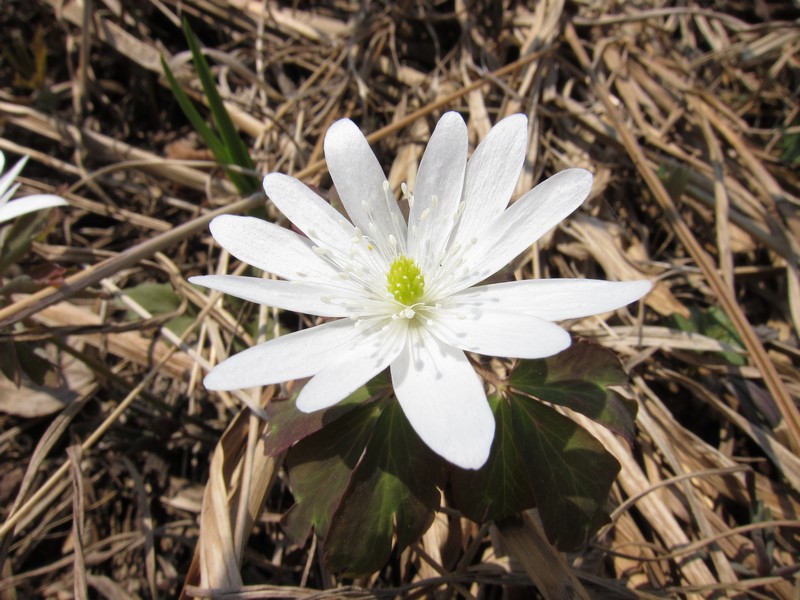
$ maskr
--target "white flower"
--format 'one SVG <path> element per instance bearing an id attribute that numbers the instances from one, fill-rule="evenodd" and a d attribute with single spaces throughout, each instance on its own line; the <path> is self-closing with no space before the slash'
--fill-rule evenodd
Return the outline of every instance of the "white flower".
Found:
<path id="1" fill-rule="evenodd" d="M 610 311 L 641 298 L 651 287 L 648 281 L 617 283 L 581 279 L 516 281 L 473 287 L 509 262 L 578 207 L 590 192 L 592 174 L 580 169 L 568 169 L 543 182 L 506 209 L 523 164 L 527 143 L 527 118 L 520 114 L 504 119 L 493 128 L 467 162 L 468 140 L 465 122 L 453 111 L 440 119 L 421 161 L 413 195 L 403 186 L 410 210 L 406 221 L 377 160 L 359 129 L 349 119 L 336 122 L 325 137 L 325 160 L 350 221 L 300 181 L 277 172 L 264 177 L 264 191 L 289 220 L 309 237 L 249 216 L 219 216 L 210 225 L 214 238 L 235 257 L 286 281 L 223 275 L 193 277 L 192 282 L 251 301 L 299 312 L 338 319 L 252 347 L 220 363 L 204 378 L 208 389 L 228 390 L 312 377 L 297 396 L 298 409 L 308 412 L 329 408 L 390 365 L 393 386 L 404 413 L 423 441 L 442 457 L 463 468 L 479 468 L 487 459 L 496 428 L 483 385 L 464 352 L 528 359 L 553 355 L 570 346 L 569 334 L 552 322 Z"/>
<path id="2" fill-rule="evenodd" d="M 37 194 L 24 197 L 13 201 L 9 201 L 18 188 L 20 184 L 12 184 L 14 179 L 19 175 L 29 158 L 25 155 L 6 173 L 0 176 L 0 223 L 13 219 L 24 214 L 48 208 L 67 204 L 66 200 L 58 196 L 46 194 Z M 3 170 L 5 165 L 5 155 L 0 150 L 0 174 Z"/>

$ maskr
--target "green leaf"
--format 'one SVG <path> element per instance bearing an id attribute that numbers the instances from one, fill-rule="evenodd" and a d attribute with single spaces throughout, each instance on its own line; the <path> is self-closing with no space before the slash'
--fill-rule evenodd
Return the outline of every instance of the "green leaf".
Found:
<path id="1" fill-rule="evenodd" d="M 35 385 L 48 385 L 57 386 L 61 379 L 59 367 L 43 356 L 39 346 L 32 342 L 18 342 L 5 340 L 0 343 L 0 370 L 6 378 L 18 385 L 21 379 L 20 374 L 24 373 Z"/>
<path id="2" fill-rule="evenodd" d="M 419 438 L 405 417 L 398 402 L 390 401 L 379 417 L 363 456 L 355 469 L 333 517 L 324 544 L 326 562 L 332 570 L 350 575 L 368 574 L 379 570 L 389 559 L 392 549 L 392 534 L 396 531 L 398 552 L 420 537 L 431 525 L 440 497 L 437 487 L 443 479 L 444 464 Z"/>
<path id="3" fill-rule="evenodd" d="M 154 316 L 176 313 L 181 309 L 182 300 L 169 283 L 143 283 L 136 286 L 125 289 L 124 293 Z M 195 319 L 190 315 L 178 315 L 166 322 L 165 326 L 179 336 Z"/>
<path id="4" fill-rule="evenodd" d="M 671 198 L 677 202 L 683 194 L 688 186 L 692 171 L 688 168 L 681 165 L 670 165 L 670 167 L 663 165 L 659 167 L 657 174 L 662 181 Z"/>
<path id="5" fill-rule="evenodd" d="M 784 131 L 782 134 L 780 141 L 781 154 L 780 161 L 789 166 L 789 167 L 796 168 L 800 166 L 800 133 L 788 133 Z M 795 122 L 793 126 L 797 126 L 798 122 Z"/>
<path id="6" fill-rule="evenodd" d="M 254 170 L 254 165 L 247 148 L 239 136 L 221 97 L 218 92 L 209 66 L 196 37 L 191 29 L 188 20 L 184 18 L 182 23 L 184 33 L 196 67 L 200 81 L 207 99 L 213 120 L 221 136 L 227 162 L 249 169 Z M 238 173 L 234 173 L 244 188 L 238 188 L 241 193 L 249 193 L 258 188 L 260 184 L 258 178 Z M 233 173 L 229 172 L 229 176 Z"/>
<path id="7" fill-rule="evenodd" d="M 500 395 L 488 398 L 496 421 L 496 434 L 488 462 L 478 471 L 457 469 L 433 453 L 418 437 L 404 415 L 385 378 L 379 376 L 344 402 L 325 411 L 306 415 L 298 412 L 291 401 L 274 404 L 267 449 L 272 454 L 295 444 L 288 454 L 288 465 L 296 504 L 283 520 L 288 533 L 296 541 L 304 540 L 312 528 L 322 537 L 326 563 L 332 570 L 356 576 L 377 571 L 391 558 L 393 538 L 399 551 L 418 539 L 430 525 L 449 474 L 453 505 L 473 521 L 497 520 L 536 506 L 550 539 L 565 549 L 579 547 L 607 519 L 606 506 L 609 491 L 619 469 L 618 463 L 587 431 L 532 395 L 572 407 L 629 436 L 634 405 L 626 403 L 609 390 L 609 386 L 625 384 L 626 377 L 614 355 L 598 346 L 578 342 L 570 351 L 543 361 L 521 361 Z M 361 405 L 366 398 L 379 399 L 371 404 Z"/>
<path id="8" fill-rule="evenodd" d="M 124 293 L 152 314 L 157 315 L 166 314 L 177 311 L 182 301 L 171 285 L 164 283 L 151 283 L 143 283 L 133 287 L 125 289 Z"/>
<path id="9" fill-rule="evenodd" d="M 283 452 L 296 443 L 337 421 L 346 414 L 361 404 L 384 396 L 388 390 L 388 383 L 384 377 L 378 376 L 340 402 L 330 408 L 310 413 L 303 413 L 296 408 L 294 399 L 270 403 L 266 409 L 271 418 L 265 446 L 265 452 L 269 455 L 273 456 Z"/>
<path id="10" fill-rule="evenodd" d="M 4 274 L 21 256 L 25 254 L 32 244 L 38 228 L 46 221 L 46 211 L 39 211 L 31 213 L 24 214 L 16 218 L 0 239 L 3 243 L 0 247 L 0 275 Z"/>
<path id="11" fill-rule="evenodd" d="M 509 387 L 545 401 L 567 407 L 603 425 L 632 443 L 634 434 L 634 419 L 637 408 L 636 403 L 623 398 L 608 387 L 621 386 L 627 382 L 627 376 L 614 353 L 596 344 L 576 340 L 571 347 L 557 355 L 540 360 L 521 361 L 510 377 L 508 383 Z"/>
<path id="12" fill-rule="evenodd" d="M 704 311 L 696 307 L 690 307 L 690 317 L 686 318 L 678 314 L 673 315 L 672 319 L 676 326 L 683 331 L 702 334 L 734 348 L 743 348 L 743 344 L 735 327 L 726 313 L 716 306 L 711 306 Z M 747 363 L 744 356 L 734 351 L 725 351 L 718 354 L 729 363 L 735 366 L 741 366 Z"/>
<path id="13" fill-rule="evenodd" d="M 519 396 L 510 398 L 518 413 L 514 423 L 517 436 L 521 436 L 528 447 L 526 464 L 544 528 L 550 540 L 562 550 L 575 549 L 585 544 L 588 539 L 600 526 L 609 521 L 606 509 L 610 488 L 620 469 L 619 463 L 596 439 L 573 421 L 541 403 Z"/>
<path id="14" fill-rule="evenodd" d="M 357 406 L 323 429 L 297 443 L 287 454 L 287 464 L 290 470 L 290 482 L 295 504 L 284 516 L 282 523 L 287 533 L 294 543 L 301 544 L 306 540 L 312 527 L 319 537 L 324 537 L 328 529 L 331 516 L 336 508 L 347 485 L 351 474 L 363 452 L 382 407 L 378 402 Z"/>
<path id="15" fill-rule="evenodd" d="M 211 129 L 182 88 L 162 56 L 161 61 L 163 72 L 180 107 L 194 128 L 212 152 L 240 193 L 247 194 L 258 188 L 260 184 L 258 178 L 240 173 L 225 166 L 234 165 L 249 169 L 255 169 L 246 146 L 239 136 L 216 88 L 209 66 L 187 21 L 184 19 L 183 28 L 198 74 L 202 86 L 208 102 L 213 122 L 220 133 L 221 138 Z"/>
<path id="16" fill-rule="evenodd" d="M 525 441 L 517 437 L 513 426 L 515 411 L 507 399 L 491 396 L 489 400 L 495 417 L 496 427 L 495 436 L 489 458 L 483 467 L 477 471 L 454 468 L 451 477 L 453 499 L 456 507 L 467 517 L 479 523 L 491 520 L 497 520 L 535 506 L 536 501 L 526 467 L 526 460 L 539 460 L 539 456 L 530 456 Z"/>
<path id="17" fill-rule="evenodd" d="M 179 105 L 197 133 L 200 135 L 204 142 L 212 152 L 218 160 L 226 154 L 225 149 L 222 142 L 207 124 L 185 92 L 183 90 L 166 62 L 162 55 L 161 62 L 163 71 L 173 93 Z"/>
<path id="18" fill-rule="evenodd" d="M 451 479 L 454 504 L 465 516 L 479 522 L 490 519 L 496 520 L 537 506 L 545 529 L 551 541 L 563 550 L 578 548 L 607 520 L 606 504 L 610 488 L 619 470 L 619 465 L 597 440 L 573 421 L 538 401 L 510 393 L 506 399 L 491 399 L 496 416 L 497 429 L 489 461 L 478 471 L 454 469 Z"/>

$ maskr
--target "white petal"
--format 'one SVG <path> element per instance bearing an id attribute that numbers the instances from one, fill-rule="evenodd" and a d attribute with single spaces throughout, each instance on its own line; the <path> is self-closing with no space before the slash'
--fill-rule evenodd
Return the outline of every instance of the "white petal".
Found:
<path id="1" fill-rule="evenodd" d="M 23 156 L 8 172 L 0 176 L 0 197 L 4 197 L 8 199 L 6 193 L 14 179 L 17 177 L 24 167 L 28 160 L 29 156 Z M 2 168 L 4 165 L 4 155 L 3 157 L 3 163 L 0 167 L 0 172 L 2 172 Z"/>
<path id="2" fill-rule="evenodd" d="M 462 351 L 441 343 L 421 328 L 407 338 L 406 346 L 391 368 L 394 389 L 405 415 L 420 438 L 435 452 L 457 466 L 468 469 L 479 469 L 488 457 L 494 435 L 495 422 L 481 382 Z"/>
<path id="3" fill-rule="evenodd" d="M 455 224 L 454 219 L 460 202 L 464 181 L 468 144 L 466 125 L 459 113 L 447 112 L 439 121 L 431 137 L 421 161 L 413 192 L 414 202 L 409 214 L 408 251 L 426 273 L 439 264 L 440 255 Z"/>
<path id="4" fill-rule="evenodd" d="M 288 281 L 280 281 L 251 277 L 227 275 L 210 275 L 204 276 L 190 277 L 189 282 L 223 292 L 242 299 L 287 310 L 326 317 L 343 317 L 353 314 L 354 310 L 350 302 L 355 302 L 357 307 L 362 304 L 362 298 L 352 290 L 323 284 Z"/>
<path id="5" fill-rule="evenodd" d="M 572 340 L 566 331 L 552 322 L 519 312 L 511 312 L 480 305 L 463 305 L 439 309 L 430 326 L 432 332 L 444 342 L 465 350 L 491 356 L 531 359 L 551 356 L 569 347 Z"/>
<path id="6" fill-rule="evenodd" d="M 553 176 L 538 185 L 512 205 L 488 226 L 465 255 L 465 262 L 471 273 L 460 279 L 458 285 L 450 289 L 452 293 L 485 279 L 499 270 L 580 206 L 591 190 L 592 174 L 582 169 L 568 169 Z"/>
<path id="7" fill-rule="evenodd" d="M 289 220 L 320 246 L 334 249 L 346 255 L 350 251 L 355 233 L 354 226 L 340 213 L 303 183 L 292 177 L 278 173 L 271 173 L 264 177 L 263 184 L 266 193 L 270 199 Z"/>
<path id="8" fill-rule="evenodd" d="M 385 193 L 384 186 L 386 179 L 384 172 L 364 136 L 357 126 L 351 120 L 343 119 L 333 124 L 328 130 L 324 140 L 325 157 L 334 185 L 345 208 L 353 223 L 361 229 L 364 234 L 371 235 L 371 229 L 375 228 L 387 236 L 390 232 L 402 243 L 405 239 L 405 220 L 391 191 Z"/>
<path id="9" fill-rule="evenodd" d="M 362 331 L 350 319 L 341 319 L 308 329 L 282 336 L 250 348 L 229 358 L 218 365 L 205 377 L 204 383 L 207 388 L 213 390 L 230 390 L 267 385 L 314 375 L 336 359 L 341 352 L 351 348 L 357 339 L 362 335 Z"/>
<path id="10" fill-rule="evenodd" d="M 67 201 L 60 197 L 53 195 L 33 195 L 18 199 L 0 206 L 0 222 L 4 222 L 15 218 L 21 215 L 52 207 L 67 205 Z"/>
<path id="11" fill-rule="evenodd" d="M 652 286 L 649 281 L 612 282 L 599 280 L 581 279 L 544 279 L 509 282 L 471 288 L 453 296 L 451 299 L 462 304 L 491 305 L 495 310 L 513 313 L 523 313 L 551 321 L 579 318 L 615 310 L 639 299 L 649 292 Z"/>
<path id="12" fill-rule="evenodd" d="M 379 327 L 370 333 L 362 336 L 352 348 L 339 356 L 336 360 L 317 373 L 302 389 L 296 401 L 297 408 L 304 412 L 311 412 L 329 407 L 339 402 L 382 371 L 394 361 L 403 349 L 407 324 L 399 320 L 391 323 L 385 330 Z"/>
<path id="13" fill-rule="evenodd" d="M 0 197 L 0 208 L 2 208 L 15 194 L 21 184 L 19 183 L 13 183 Z"/>
<path id="14" fill-rule="evenodd" d="M 210 222 L 210 229 L 217 242 L 239 260 L 288 280 L 328 281 L 337 277 L 337 271 L 312 250 L 313 242 L 290 230 L 257 218 L 229 215 L 221 215 Z"/>
<path id="15" fill-rule="evenodd" d="M 494 126 L 473 153 L 467 165 L 463 199 L 465 206 L 458 222 L 455 239 L 461 243 L 479 235 L 483 229 L 503 212 L 511 197 L 519 177 L 526 154 L 528 138 L 527 131 L 527 116 L 520 114 L 514 114 L 502 120 Z"/>

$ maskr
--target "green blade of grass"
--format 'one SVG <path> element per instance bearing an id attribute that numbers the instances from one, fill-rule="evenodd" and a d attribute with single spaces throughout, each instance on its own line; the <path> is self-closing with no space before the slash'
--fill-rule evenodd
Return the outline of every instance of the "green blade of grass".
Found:
<path id="1" fill-rule="evenodd" d="M 214 155 L 218 158 L 226 153 L 222 142 L 207 124 L 187 95 L 183 90 L 166 62 L 162 55 L 161 62 L 165 76 L 176 99 L 180 107 L 194 128 Z"/>
<path id="2" fill-rule="evenodd" d="M 197 39 L 186 19 L 183 19 L 183 28 L 201 84 L 206 95 L 213 120 L 221 136 L 222 142 L 230 158 L 230 162 L 246 169 L 254 169 L 254 165 L 246 146 L 240 137 L 218 92 L 209 66 L 201 49 Z M 248 193 L 257 188 L 259 184 L 257 177 L 237 174 L 246 186 L 244 190 L 240 188 L 243 193 Z"/>

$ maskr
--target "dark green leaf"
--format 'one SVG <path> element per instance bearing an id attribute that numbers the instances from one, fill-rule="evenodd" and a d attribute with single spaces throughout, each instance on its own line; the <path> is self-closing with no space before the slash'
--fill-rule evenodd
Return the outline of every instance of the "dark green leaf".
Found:
<path id="1" fill-rule="evenodd" d="M 58 385 L 61 379 L 58 367 L 45 357 L 37 344 L 29 342 L 16 342 L 7 340 L 0 343 L 0 371 L 11 381 L 19 386 L 22 372 L 36 385 Z"/>
<path id="2" fill-rule="evenodd" d="M 454 468 L 451 478 L 454 503 L 465 516 L 478 523 L 490 520 L 496 520 L 535 506 L 535 498 L 525 465 L 526 460 L 538 460 L 538 457 L 532 457 L 527 454 L 527 447 L 524 441 L 516 436 L 513 426 L 515 413 L 508 400 L 493 396 L 489 398 L 495 418 L 496 426 L 495 437 L 489 458 L 483 467 L 477 471 Z"/>
<path id="3" fill-rule="evenodd" d="M 334 515 L 324 543 L 326 561 L 332 570 L 352 575 L 369 573 L 379 570 L 389 559 L 392 549 L 392 534 L 396 527 L 398 552 L 419 538 L 431 525 L 440 496 L 437 487 L 443 477 L 443 463 L 419 438 L 405 417 L 398 403 L 390 401 L 378 419 L 371 438 Z"/>
<path id="4" fill-rule="evenodd" d="M 521 361 L 510 377 L 508 383 L 511 388 L 552 403 L 565 406 L 594 420 L 620 435 L 632 443 L 634 432 L 633 419 L 636 413 L 636 404 L 621 397 L 608 387 L 623 385 L 627 382 L 627 377 L 614 353 L 598 345 L 577 340 L 571 347 L 555 356 L 540 360 Z"/>
<path id="5" fill-rule="evenodd" d="M 800 133 L 790 133 L 783 131 L 780 141 L 781 155 L 780 160 L 782 162 L 790 167 L 795 168 L 800 167 Z M 799 123 L 795 122 L 794 126 L 796 127 Z"/>
<path id="6" fill-rule="evenodd" d="M 385 378 L 378 376 L 337 404 L 328 409 L 307 413 L 303 413 L 296 408 L 294 400 L 274 402 L 267 406 L 267 411 L 270 416 L 270 423 L 266 441 L 265 451 L 270 455 L 276 455 L 286 450 L 294 444 L 336 421 L 361 404 L 379 397 L 388 391 L 388 384 Z"/>
<path id="7" fill-rule="evenodd" d="M 527 447 L 525 453 L 527 469 L 543 525 L 551 541 L 563 550 L 575 549 L 583 545 L 594 532 L 608 520 L 606 508 L 610 488 L 619 470 L 619 464 L 596 439 L 573 421 L 541 403 L 521 396 L 511 396 L 511 403 L 515 410 L 514 428 L 517 436 L 522 439 Z"/>
<path id="8" fill-rule="evenodd" d="M 490 457 L 485 466 L 477 471 L 454 469 L 451 479 L 454 503 L 466 516 L 476 521 L 495 520 L 512 515 L 522 510 L 537 507 L 549 538 L 562 549 L 578 548 L 607 519 L 606 504 L 609 491 L 619 469 L 618 463 L 592 436 L 573 421 L 540 402 L 510 393 L 508 399 L 491 399 L 496 416 L 497 429 Z"/>
<path id="9" fill-rule="evenodd" d="M 31 246 L 38 229 L 45 222 L 47 211 L 38 211 L 31 213 L 23 214 L 14 220 L 9 230 L 4 232 L 2 247 L 0 247 L 0 275 L 4 274 Z"/>
<path id="10" fill-rule="evenodd" d="M 319 537 L 324 537 L 328 529 L 330 518 L 347 486 L 351 474 L 363 452 L 382 407 L 379 403 L 373 402 L 357 406 L 323 429 L 297 443 L 287 454 L 287 463 L 290 470 L 290 481 L 295 504 L 283 518 L 283 525 L 287 533 L 295 543 L 302 544 L 309 534 L 312 526 Z"/>

